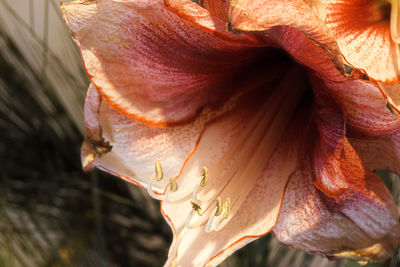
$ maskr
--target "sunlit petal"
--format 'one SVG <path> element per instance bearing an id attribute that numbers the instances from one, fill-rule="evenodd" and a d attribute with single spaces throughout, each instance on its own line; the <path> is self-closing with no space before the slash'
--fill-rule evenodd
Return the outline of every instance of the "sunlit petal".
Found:
<path id="1" fill-rule="evenodd" d="M 126 180 L 146 186 L 156 177 L 155 168 L 156 161 L 159 161 L 163 171 L 164 179 L 153 185 L 153 189 L 160 193 L 163 191 L 170 178 L 177 176 L 185 161 L 188 156 L 195 151 L 197 142 L 206 122 L 218 114 L 217 113 L 205 112 L 190 124 L 167 129 L 150 127 L 130 119 L 127 117 L 118 113 L 104 101 L 91 84 L 86 100 L 85 109 L 85 116 L 86 138 L 82 148 L 83 152 L 82 155 L 84 168 L 91 168 L 96 167 L 117 175 Z M 96 145 L 101 147 L 101 143 L 105 147 L 104 143 L 108 144 L 109 151 L 103 151 L 106 153 L 99 153 L 96 150 Z M 91 160 L 91 161 L 85 164 L 85 160 Z"/>
<path id="2" fill-rule="evenodd" d="M 81 51 L 89 77 L 98 91 L 111 106 L 120 112 L 138 121 L 160 127 L 186 122 L 193 119 L 205 105 L 212 106 L 220 103 L 232 85 L 226 81 L 236 76 L 239 67 L 249 59 L 248 50 L 236 44 L 222 40 L 183 20 L 166 10 L 161 0 L 148 1 L 144 0 L 114 1 L 99 0 L 93 1 L 65 3 L 62 7 L 65 18 Z M 236 59 L 231 61 L 233 53 Z"/>
<path id="3" fill-rule="evenodd" d="M 242 158 L 241 152 L 238 148 L 246 150 L 256 136 L 251 137 L 247 140 L 232 143 L 234 151 L 226 151 L 226 155 L 233 155 L 232 161 L 220 166 L 210 165 L 209 182 L 198 194 L 198 200 L 204 212 L 200 217 L 196 212 L 187 224 L 187 219 L 192 209 L 190 202 L 183 200 L 176 202 L 163 202 L 162 207 L 164 215 L 174 228 L 174 241 L 170 251 L 169 263 L 175 261 L 177 265 L 188 266 L 216 265 L 237 249 L 270 231 L 275 224 L 280 210 L 283 193 L 287 182 L 298 166 L 298 156 L 307 137 L 308 125 L 304 123 L 310 115 L 304 108 L 292 121 L 278 141 L 279 147 L 274 143 L 271 138 L 265 139 L 270 141 L 267 147 L 263 141 L 259 147 L 267 156 L 259 158 L 257 148 L 254 155 L 258 157 Z M 225 124 L 226 120 L 217 122 L 206 131 L 204 137 L 222 138 L 214 132 L 219 131 L 223 134 L 227 131 L 236 142 L 242 136 L 244 120 L 238 120 L 242 115 L 236 114 L 229 118 L 236 121 L 236 125 L 232 123 Z M 227 218 L 223 218 L 224 212 L 215 217 L 217 195 L 224 201 L 229 197 L 231 201 L 230 213 Z M 207 228 L 210 216 L 214 219 L 211 228 Z M 268 157 L 268 147 L 276 147 Z M 276 118 L 271 121 L 270 132 L 274 127 Z M 244 165 L 238 161 L 248 160 L 248 164 Z M 222 157 L 217 164 L 224 164 Z M 287 106 L 283 105 L 284 111 L 288 112 Z M 232 179 L 225 180 L 231 173 Z M 208 203 L 207 198 L 214 200 Z M 230 143 L 222 146 L 230 147 Z M 236 163 L 243 168 L 237 168 Z M 298 131 L 301 124 L 302 130 Z M 239 129 L 236 133 L 234 129 Z M 208 151 L 214 154 L 212 150 Z"/>

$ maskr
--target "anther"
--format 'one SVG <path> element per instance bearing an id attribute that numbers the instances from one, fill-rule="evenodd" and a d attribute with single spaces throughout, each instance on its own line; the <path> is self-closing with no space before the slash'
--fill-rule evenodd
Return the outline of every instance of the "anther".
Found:
<path id="1" fill-rule="evenodd" d="M 201 178 L 200 185 L 203 187 L 207 184 L 208 180 L 208 168 L 204 166 L 201 173 Z"/>
<path id="2" fill-rule="evenodd" d="M 223 218 L 226 219 L 228 218 L 230 214 L 230 210 L 231 202 L 229 197 L 228 197 L 225 202 L 224 205 L 224 211 Z"/>
<path id="3" fill-rule="evenodd" d="M 223 210 L 221 197 L 218 197 L 216 201 L 216 207 L 215 216 L 219 216 L 222 212 Z"/>
<path id="4" fill-rule="evenodd" d="M 203 215 L 203 211 L 199 204 L 198 204 L 195 202 L 191 201 L 192 207 L 194 211 L 196 211 L 199 216 L 202 216 Z"/>
<path id="5" fill-rule="evenodd" d="M 200 183 L 196 185 L 193 191 L 192 197 L 192 201 L 195 202 L 197 202 L 197 193 L 199 189 L 200 186 L 203 187 L 207 184 L 209 176 L 208 175 L 208 168 L 204 166 L 201 172 L 201 178 Z"/>
<path id="6" fill-rule="evenodd" d="M 224 207 L 222 204 L 221 196 L 216 199 L 216 207 L 214 212 L 210 217 L 206 225 L 205 231 L 208 233 L 213 230 L 217 230 L 219 223 L 221 220 L 225 219 L 225 217 L 219 218 L 219 222 L 218 220 L 215 224 L 214 222 L 214 219 L 222 214 L 223 210 L 224 212 L 224 216 L 227 211 L 225 210 L 228 209 L 230 210 L 230 200 L 228 197 L 224 204 Z M 228 213 L 230 212 L 229 210 Z"/>
<path id="7" fill-rule="evenodd" d="M 161 181 L 163 178 L 163 173 L 161 165 L 159 161 L 157 160 L 155 164 L 156 180 L 157 181 Z"/>
<path id="8" fill-rule="evenodd" d="M 174 178 L 170 178 L 170 191 L 173 192 L 177 191 L 178 187 L 178 185 L 175 179 Z"/>

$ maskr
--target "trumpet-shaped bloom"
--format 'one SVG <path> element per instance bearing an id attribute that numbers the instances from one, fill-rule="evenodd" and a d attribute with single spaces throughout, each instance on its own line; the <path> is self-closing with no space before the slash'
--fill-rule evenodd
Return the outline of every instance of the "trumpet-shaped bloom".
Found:
<path id="1" fill-rule="evenodd" d="M 198 1 L 182 0 L 95 0 L 71 2 L 62 6 L 65 19 L 81 52 L 91 82 L 85 104 L 85 120 L 86 136 L 82 148 L 82 160 L 84 169 L 98 168 L 146 188 L 151 196 L 161 201 L 161 212 L 171 227 L 174 235 L 166 265 L 191 266 L 216 265 L 240 247 L 272 231 L 277 239 L 288 245 L 329 257 L 349 257 L 359 261 L 379 261 L 389 257 L 400 238 L 399 212 L 388 190 L 374 171 L 383 169 L 400 173 L 400 119 L 386 108 L 387 96 L 375 78 L 349 59 L 331 24 L 325 22 L 330 9 L 324 1 L 234 0 L 230 1 L 202 0 Z"/>

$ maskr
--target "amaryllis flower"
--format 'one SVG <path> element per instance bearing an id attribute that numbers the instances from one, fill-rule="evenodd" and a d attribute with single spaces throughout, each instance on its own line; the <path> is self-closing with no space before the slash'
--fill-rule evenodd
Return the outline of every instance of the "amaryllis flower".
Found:
<path id="1" fill-rule="evenodd" d="M 72 2 L 62 6 L 65 18 L 80 49 L 88 75 L 91 81 L 85 105 L 86 138 L 82 148 L 83 167 L 88 170 L 96 167 L 146 188 L 150 195 L 161 200 L 161 211 L 172 229 L 174 236 L 166 265 L 191 266 L 216 265 L 240 247 L 272 231 L 277 239 L 288 245 L 329 257 L 349 257 L 357 261 L 381 261 L 390 256 L 400 237 L 399 212 L 387 188 L 374 172 L 382 169 L 400 173 L 400 119 L 386 108 L 387 100 L 373 76 L 346 57 L 343 47 L 326 22 L 326 7 L 323 1 L 237 0 L 233 1 L 147 0 L 93 0 Z"/>

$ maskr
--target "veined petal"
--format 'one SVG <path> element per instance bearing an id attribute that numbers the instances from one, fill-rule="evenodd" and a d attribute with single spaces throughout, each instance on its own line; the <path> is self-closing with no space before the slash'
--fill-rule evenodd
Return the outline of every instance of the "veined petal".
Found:
<path id="1" fill-rule="evenodd" d="M 153 197 L 159 198 L 163 197 L 151 194 L 151 189 L 162 195 L 171 178 L 175 179 L 181 173 L 184 166 L 197 150 L 199 140 L 204 131 L 205 126 L 217 118 L 238 107 L 244 97 L 253 98 L 252 91 L 266 89 L 265 94 L 273 92 L 276 84 L 282 82 L 283 74 L 293 62 L 278 57 L 279 62 L 275 62 L 274 55 L 276 51 L 262 51 L 271 52 L 272 56 L 267 58 L 267 65 L 259 64 L 243 73 L 243 79 L 236 83 L 231 89 L 230 95 L 218 109 L 206 108 L 190 123 L 180 126 L 165 128 L 153 127 L 131 119 L 119 113 L 104 100 L 93 85 L 90 86 L 85 106 L 86 139 L 82 147 L 82 161 L 85 169 L 97 167 L 129 181 L 145 186 Z M 157 173 L 163 172 L 164 179 L 157 181 Z M 291 78 L 295 79 L 302 76 L 297 73 Z M 192 186 L 193 180 L 189 180 L 189 185 Z M 155 171 L 158 164 L 160 171 Z M 178 192 L 186 192 L 183 188 Z M 199 172 L 203 166 L 199 166 Z M 264 61 L 265 57 L 260 60 Z"/>
<path id="2" fill-rule="evenodd" d="M 398 116 L 400 113 L 400 83 L 398 82 L 390 84 L 386 84 L 379 82 L 378 81 L 378 85 L 380 89 L 383 94 L 387 99 L 388 103 L 397 114 Z"/>
<path id="3" fill-rule="evenodd" d="M 231 113 L 207 125 L 196 152 L 189 160 L 177 180 L 179 188 L 176 192 L 169 194 L 167 200 L 161 205 L 164 215 L 174 231 L 174 240 L 167 265 L 175 260 L 177 265 L 187 266 L 216 265 L 232 252 L 256 238 L 269 232 L 276 222 L 284 189 L 287 181 L 296 168 L 299 148 L 306 134 L 298 129 L 306 130 L 304 123 L 310 115 L 299 112 L 296 116 L 303 91 L 307 85 L 295 69 L 291 74 L 292 79 L 284 79 L 274 88 L 261 88 L 260 92 L 255 91 Z M 216 216 L 216 202 L 220 196 L 222 203 L 230 199 L 229 212 L 224 216 L 227 206 L 223 207 L 223 212 Z M 204 165 L 208 168 L 208 183 L 203 187 L 196 186 L 201 181 L 200 172 Z M 201 208 L 202 214 L 194 210 Z M 307 105 L 301 107 L 307 109 Z M 192 204 L 197 203 L 198 207 Z"/>
<path id="4" fill-rule="evenodd" d="M 359 138 L 348 138 L 351 144 L 357 152 L 360 157 L 366 166 L 370 168 L 372 171 L 379 170 L 387 170 L 396 173 L 400 176 L 400 129 L 395 132 L 391 134 L 383 136 L 372 138 L 367 138 L 363 139 Z"/>
<path id="5" fill-rule="evenodd" d="M 399 222 L 381 238 L 377 239 L 370 236 L 366 233 L 353 221 L 339 212 L 333 212 L 327 207 L 313 183 L 313 171 L 307 160 L 291 178 L 287 187 L 278 221 L 273 231 L 275 237 L 286 245 L 307 250 L 308 252 L 330 257 L 346 257 L 364 264 L 366 260 L 373 261 L 381 261 L 390 256 L 399 237 L 400 230 Z M 383 186 L 381 182 L 379 186 Z"/>
<path id="6" fill-rule="evenodd" d="M 343 0 L 322 0 L 325 8 L 326 24 L 329 29 L 335 37 L 341 52 L 350 63 L 355 67 L 365 70 L 371 78 L 384 82 L 395 82 L 399 81 L 400 70 L 398 62 L 399 60 L 399 45 L 392 41 L 390 33 L 390 4 L 383 1 Z"/>
<path id="7" fill-rule="evenodd" d="M 346 77 L 355 77 L 360 78 L 364 75 L 358 70 L 349 69 L 345 61 L 340 52 L 335 40 L 322 20 L 318 17 L 309 3 L 302 0 L 288 0 L 290 1 L 270 0 L 255 1 L 249 0 L 236 0 L 231 2 L 230 12 L 228 20 L 228 24 L 233 30 L 250 31 L 261 31 L 265 32 L 267 36 L 278 40 L 277 45 L 286 49 L 286 46 L 290 48 L 288 52 L 295 55 L 296 61 L 298 55 L 307 60 L 299 62 L 308 66 L 312 61 L 325 60 L 321 55 L 321 51 L 325 54 L 339 71 Z M 311 54 L 308 50 L 310 47 L 315 54 L 317 59 L 307 56 L 302 56 L 302 52 L 306 55 Z M 310 67 L 317 72 L 319 72 L 319 67 L 326 69 L 322 64 Z M 274 27 L 283 27 L 277 31 L 269 33 L 268 29 L 273 31 Z M 313 45 L 309 46 L 305 38 L 309 38 L 308 42 L 312 41 Z M 289 28 L 295 29 L 299 34 L 293 35 L 293 31 Z M 307 44 L 304 48 L 297 44 L 300 40 L 301 44 Z M 283 30 L 284 36 L 279 36 L 279 31 Z M 285 33 L 289 30 L 291 34 Z M 326 78 L 332 79 L 331 76 Z M 322 70 L 321 74 L 324 74 Z"/>
<path id="8" fill-rule="evenodd" d="M 121 113 L 141 122 L 160 127 L 182 123 L 192 120 L 204 106 L 219 105 L 234 84 L 234 77 L 253 54 L 240 45 L 220 39 L 166 10 L 162 0 L 149 1 L 145 0 L 114 1 L 108 0 L 96 0 L 94 1 L 77 1 L 61 5 L 64 17 L 73 34 L 74 39 L 80 48 L 89 77 L 98 91 L 109 104 Z"/>
<path id="9" fill-rule="evenodd" d="M 240 35 L 227 31 L 226 26 L 229 5 L 229 1 L 200 1 L 199 3 L 189 0 L 164 0 L 167 9 L 175 14 L 209 32 L 220 38 L 248 46 L 265 46 L 265 42 L 258 40 L 256 36 L 251 34 L 240 34 Z"/>
<path id="10" fill-rule="evenodd" d="M 400 76 L 400 65 L 399 67 L 400 51 L 399 44 L 395 43 L 392 39 L 390 31 L 390 26 L 391 16 L 395 15 L 398 21 L 398 10 L 396 10 L 398 4 L 394 3 L 395 7 L 392 7 L 389 1 L 335 0 L 323 0 L 324 11 L 326 24 L 335 37 L 339 46 L 341 52 L 352 66 L 366 71 L 369 77 L 378 82 L 382 93 L 386 96 L 389 103 L 396 112 L 400 113 L 400 89 L 398 83 Z M 392 8 L 392 14 L 389 13 Z"/>
<path id="11" fill-rule="evenodd" d="M 290 148 L 286 147 L 275 152 L 262 174 L 257 178 L 255 183 L 252 182 L 251 189 L 241 204 L 235 204 L 240 206 L 240 213 L 232 214 L 228 224 L 218 231 L 206 232 L 206 224 L 195 225 L 184 229 L 185 217 L 179 218 L 184 210 L 189 214 L 191 209 L 191 205 L 184 205 L 180 202 L 172 203 L 163 203 L 162 208 L 171 220 L 174 225 L 180 225 L 175 234 L 175 240 L 179 239 L 180 244 L 174 243 L 179 247 L 170 249 L 172 253 L 176 251 L 176 255 L 171 254 L 170 257 L 176 257 L 176 262 L 182 266 L 215 266 L 221 262 L 228 256 L 238 249 L 257 238 L 266 234 L 271 231 L 276 222 L 279 212 L 285 186 L 287 181 L 296 168 L 297 158 L 297 148 Z M 207 220 L 214 210 L 203 215 Z M 196 218 L 193 218 L 193 223 L 196 224 Z M 241 184 L 236 186 L 246 186 Z"/>
<path id="12" fill-rule="evenodd" d="M 348 132 L 351 136 L 355 136 L 360 135 L 364 137 L 369 136 L 381 136 L 390 134 L 398 130 L 400 126 L 400 119 L 389 111 L 386 106 L 386 100 L 375 83 L 356 80 L 350 80 L 343 82 L 336 82 L 322 79 L 311 76 L 311 81 L 316 92 L 321 91 L 333 98 L 341 109 L 344 115 L 347 124 Z"/>
<path id="13" fill-rule="evenodd" d="M 156 161 L 160 162 L 164 178 L 152 186 L 157 193 L 162 193 L 170 178 L 177 176 L 187 157 L 195 151 L 197 142 L 206 122 L 219 114 L 204 111 L 197 119 L 188 125 L 169 128 L 157 128 L 148 126 L 135 121 L 117 112 L 103 100 L 92 84 L 89 88 L 85 104 L 85 123 L 86 137 L 82 149 L 82 161 L 85 169 L 98 168 L 111 173 L 131 182 L 144 186 L 149 185 L 156 175 L 155 168 Z"/>
<path id="14" fill-rule="evenodd" d="M 347 80 L 346 76 L 356 75 L 350 72 L 346 73 L 342 63 L 337 60 L 339 59 L 334 59 L 332 64 L 332 58 L 328 55 L 324 49 L 319 46 L 302 32 L 293 27 L 287 26 L 276 26 L 267 31 L 264 32 L 267 38 L 267 42 L 272 42 L 277 46 L 289 53 L 296 61 L 312 69 L 318 76 L 328 80 L 339 81 L 343 81 Z"/>
<path id="15" fill-rule="evenodd" d="M 325 204 L 331 212 L 338 212 L 343 214 L 350 219 L 367 234 L 374 239 L 381 239 L 399 223 L 399 213 L 388 190 L 378 176 L 374 174 L 365 166 L 360 157 L 351 145 L 345 135 L 345 121 L 341 113 L 333 108 L 329 110 L 320 110 L 316 115 L 316 122 L 318 126 L 319 138 L 315 149 L 314 160 L 315 185 L 321 193 L 321 196 Z"/>
<path id="16" fill-rule="evenodd" d="M 224 21 L 224 22 L 228 21 L 228 17 L 231 0 L 225 1 L 206 0 L 203 0 L 199 1 L 199 5 L 200 5 L 209 11 L 212 15 L 217 17 Z"/>

